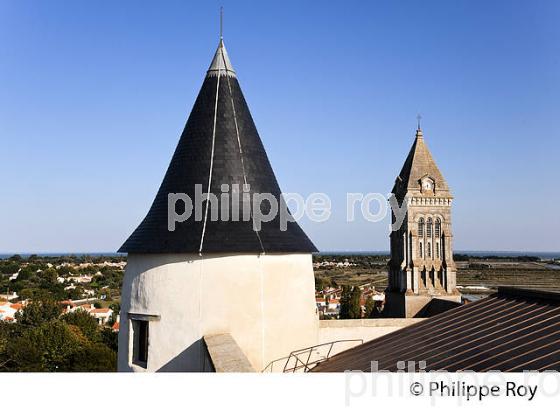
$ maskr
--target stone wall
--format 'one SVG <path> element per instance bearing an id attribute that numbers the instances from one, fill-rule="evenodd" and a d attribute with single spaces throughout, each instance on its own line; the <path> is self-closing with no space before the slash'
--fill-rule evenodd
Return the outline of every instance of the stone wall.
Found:
<path id="1" fill-rule="evenodd" d="M 218 334 L 216 335 L 212 335 L 204 336 L 203 340 L 208 354 L 209 361 L 213 371 L 218 373 L 227 372 L 255 372 L 249 361 L 234 339 L 230 334 Z"/>
<path id="2" fill-rule="evenodd" d="M 358 319 L 336 320 L 321 320 L 319 324 L 319 344 L 337 341 L 355 339 L 361 339 L 364 343 L 413 324 L 418 323 L 425 319 L 405 318 L 389 318 L 385 319 Z M 356 346 L 359 342 L 346 342 L 342 343 L 336 343 L 333 347 L 332 355 Z"/>

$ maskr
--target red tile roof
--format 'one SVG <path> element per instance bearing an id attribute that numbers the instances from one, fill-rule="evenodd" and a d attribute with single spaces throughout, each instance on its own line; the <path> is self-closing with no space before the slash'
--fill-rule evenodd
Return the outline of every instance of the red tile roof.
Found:
<path id="1" fill-rule="evenodd" d="M 107 313 L 111 310 L 108 308 L 95 308 L 90 310 L 90 313 Z"/>

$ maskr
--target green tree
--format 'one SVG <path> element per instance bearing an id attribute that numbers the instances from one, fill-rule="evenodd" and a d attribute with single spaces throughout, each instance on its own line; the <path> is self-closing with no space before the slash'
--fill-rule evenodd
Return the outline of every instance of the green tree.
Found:
<path id="1" fill-rule="evenodd" d="M 64 314 L 61 318 L 64 322 L 70 325 L 73 325 L 79 328 L 81 332 L 89 341 L 96 342 L 101 340 L 100 329 L 95 318 L 91 316 L 88 312 L 78 309 L 78 310 Z"/>
<path id="2" fill-rule="evenodd" d="M 19 263 L 11 261 L 6 261 L 8 262 L 3 262 L 0 266 L 0 273 L 7 274 L 11 275 L 12 274 L 16 273 L 19 269 L 20 267 Z"/>
<path id="3" fill-rule="evenodd" d="M 20 325 L 27 326 L 39 326 L 44 323 L 58 318 L 61 313 L 61 308 L 58 303 L 51 299 L 46 298 L 41 300 L 36 300 L 28 304 L 23 310 L 16 313 L 15 318 Z"/>
<path id="4" fill-rule="evenodd" d="M 32 299 L 34 294 L 37 289 L 29 288 L 25 288 L 18 292 L 20 299 L 23 300 Z"/>
<path id="5" fill-rule="evenodd" d="M 19 337 L 10 341 L 7 350 L 8 355 L 16 371 L 48 372 L 63 371 L 71 371 L 73 362 L 74 356 L 80 349 L 81 341 L 77 334 L 71 330 L 71 328 L 62 322 L 57 320 L 44 323 L 36 328 L 28 329 Z"/>
<path id="6" fill-rule="evenodd" d="M 70 289 L 68 290 L 66 294 L 68 299 L 76 300 L 77 299 L 81 299 L 84 291 L 84 288 L 81 286 L 76 286 L 76 288 Z"/>
<path id="7" fill-rule="evenodd" d="M 109 318 L 108 325 L 111 326 L 117 321 L 118 314 L 119 315 L 120 314 L 120 310 L 121 306 L 119 302 L 114 302 L 110 304 L 109 307 L 113 312 L 110 319 Z"/>
<path id="8" fill-rule="evenodd" d="M 116 335 L 99 337 L 100 342 L 93 342 L 85 337 L 78 325 L 69 324 L 64 321 L 55 319 L 36 327 L 25 327 L 19 324 L 13 324 L 0 326 L 0 371 L 4 370 L 24 372 L 91 371 L 116 371 Z M 5 328 L 12 329 L 6 333 Z"/>
<path id="9" fill-rule="evenodd" d="M 52 284 L 56 284 L 57 282 L 58 273 L 55 269 L 51 268 L 49 268 L 37 274 L 39 277 L 46 282 Z"/>
<path id="10" fill-rule="evenodd" d="M 350 307 L 351 291 L 351 287 L 343 284 L 342 288 L 342 292 L 340 300 L 340 311 L 339 315 L 341 319 L 350 319 Z"/>
<path id="11" fill-rule="evenodd" d="M 118 333 L 113 331 L 111 328 L 103 328 L 101 331 L 101 337 L 102 343 L 108 347 L 112 350 L 116 352 L 118 351 Z"/>
<path id="12" fill-rule="evenodd" d="M 323 278 L 315 276 L 315 290 L 317 291 L 321 291 L 324 287 L 324 282 Z"/>
<path id="13" fill-rule="evenodd" d="M 355 286 L 352 290 L 350 298 L 350 304 L 349 309 L 350 319 L 358 319 L 362 317 L 362 312 L 360 303 L 361 295 L 362 292 L 358 286 Z"/>
<path id="14" fill-rule="evenodd" d="M 365 316 L 366 318 L 370 318 L 372 315 L 373 311 L 375 308 L 375 303 L 371 295 L 367 297 L 365 305 Z"/>
<path id="15" fill-rule="evenodd" d="M 72 371 L 81 372 L 111 372 L 116 371 L 116 365 L 117 361 L 116 352 L 105 345 L 100 343 L 96 343 L 94 344 L 88 344 L 74 354 L 73 358 Z"/>
<path id="16" fill-rule="evenodd" d="M 19 282 L 30 280 L 35 274 L 35 272 L 28 266 L 26 266 L 19 271 L 16 281 Z"/>
<path id="17" fill-rule="evenodd" d="M 73 267 L 69 266 L 59 266 L 61 267 L 57 268 L 59 275 L 60 276 L 64 276 L 75 275 L 76 273 L 75 269 Z"/>
<path id="18" fill-rule="evenodd" d="M 9 363 L 10 359 L 7 353 L 7 349 L 8 343 L 10 339 L 10 327 L 11 325 L 4 322 L 0 321 L 0 372 L 6 368 Z"/>
<path id="19" fill-rule="evenodd" d="M 361 290 L 357 286 L 353 287 L 347 286 L 343 286 L 343 289 L 340 304 L 341 302 L 340 315 L 340 319 L 356 319 L 361 318 L 362 313 L 360 303 L 361 294 Z"/>

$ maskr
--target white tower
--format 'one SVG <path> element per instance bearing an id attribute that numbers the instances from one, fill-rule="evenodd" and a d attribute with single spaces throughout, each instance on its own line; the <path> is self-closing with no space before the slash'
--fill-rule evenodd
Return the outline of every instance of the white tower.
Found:
<path id="1" fill-rule="evenodd" d="M 214 194 L 219 198 L 226 184 L 233 200 L 243 210 L 242 187 L 248 187 L 248 194 L 270 194 L 281 204 L 281 192 L 246 103 L 222 40 L 219 45 L 158 193 L 146 217 L 119 251 L 128 253 L 128 263 L 123 284 L 118 365 L 119 371 L 201 371 L 209 368 L 205 364 L 206 351 L 201 339 L 207 334 L 230 333 L 256 370 L 261 370 L 271 361 L 287 355 L 292 351 L 317 344 L 318 321 L 314 300 L 314 281 L 311 253 L 317 250 L 296 222 L 288 222 L 287 229 L 281 229 L 279 217 L 263 223 L 260 230 L 255 229 L 253 214 L 246 221 L 242 218 L 214 218 L 214 211 L 221 216 L 229 212 L 220 201 L 205 201 L 201 219 L 193 217 L 176 225 L 174 230 L 168 229 L 168 194 L 187 194 L 195 203 L 198 188 L 204 194 Z M 263 214 L 269 210 L 263 201 Z"/>

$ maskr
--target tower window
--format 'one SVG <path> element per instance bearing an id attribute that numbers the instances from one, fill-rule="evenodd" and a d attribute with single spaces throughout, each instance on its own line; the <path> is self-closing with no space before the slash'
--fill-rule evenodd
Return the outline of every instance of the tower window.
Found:
<path id="1" fill-rule="evenodd" d="M 435 234 L 436 238 L 439 238 L 441 234 L 441 221 L 438 217 L 435 222 Z"/>
<path id="2" fill-rule="evenodd" d="M 431 238 L 432 236 L 432 224 L 433 226 L 432 218 L 428 218 L 427 223 L 427 234 L 428 238 Z"/>
<path id="3" fill-rule="evenodd" d="M 431 243 L 428 242 L 427 247 L 427 256 L 430 257 L 431 257 Z"/>
<path id="4" fill-rule="evenodd" d="M 422 258 L 423 258 L 423 245 L 421 241 L 419 244 L 419 257 Z"/>
<path id="5" fill-rule="evenodd" d="M 132 359 L 133 363 L 144 368 L 147 368 L 148 355 L 149 337 L 149 322 L 145 320 L 136 320 L 132 319 L 131 323 L 133 342 L 133 350 Z"/>
<path id="6" fill-rule="evenodd" d="M 438 258 L 439 260 L 440 256 L 440 247 L 438 241 L 436 244 L 436 258 Z"/>
<path id="7" fill-rule="evenodd" d="M 424 235 L 424 218 L 420 218 L 418 222 L 418 235 L 419 237 L 423 237 Z"/>

